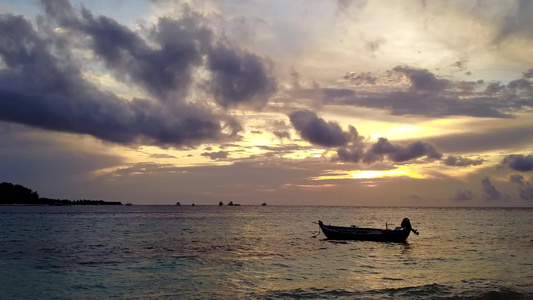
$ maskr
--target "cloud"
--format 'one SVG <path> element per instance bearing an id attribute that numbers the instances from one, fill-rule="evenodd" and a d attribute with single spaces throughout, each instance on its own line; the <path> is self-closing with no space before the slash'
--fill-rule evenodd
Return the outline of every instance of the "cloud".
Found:
<path id="1" fill-rule="evenodd" d="M 360 147 L 342 147 L 344 148 L 339 148 L 337 151 L 337 160 L 345 162 L 351 162 L 356 163 L 360 161 L 364 156 L 364 150 Z"/>
<path id="2" fill-rule="evenodd" d="M 439 149 L 444 152 L 467 152 L 471 153 L 502 149 L 502 144 L 514 149 L 528 147 L 533 139 L 533 132 L 531 129 L 531 124 L 527 123 L 518 126 L 491 128 L 482 128 L 481 133 L 477 130 L 472 132 L 452 134 L 435 137 L 429 137 L 424 140 L 433 144 Z"/>
<path id="3" fill-rule="evenodd" d="M 155 26 L 149 32 L 150 42 L 156 43 L 157 47 L 151 47 L 139 33 L 133 31 L 111 18 L 104 16 L 94 17 L 89 10 L 82 8 L 79 16 L 68 1 L 42 1 L 43 5 L 50 22 L 55 22 L 62 28 L 69 31 L 70 39 L 84 37 L 88 40 L 87 45 L 93 52 L 118 79 L 140 85 L 151 94 L 161 100 L 184 96 L 192 81 L 192 73 L 195 67 L 200 65 L 202 55 L 213 40 L 211 31 L 200 24 L 199 18 L 193 15 L 187 16 L 179 20 L 160 18 Z"/>
<path id="4" fill-rule="evenodd" d="M 260 108 L 264 106 L 268 100 L 269 96 L 273 94 L 276 90 L 276 79 L 271 75 L 271 71 L 268 67 L 269 64 L 263 59 L 256 55 L 239 50 L 231 49 L 224 45 L 220 44 L 211 48 L 208 55 L 208 66 L 212 73 L 212 78 L 209 85 L 214 95 L 216 102 L 224 108 L 237 106 L 239 104 L 248 103 Z"/>
<path id="5" fill-rule="evenodd" d="M 508 9 L 505 10 L 495 18 L 492 15 L 492 22 L 496 23 L 498 31 L 494 40 L 495 43 L 500 43 L 511 37 L 516 36 L 526 37 L 530 39 L 533 38 L 533 33 L 531 29 L 533 26 L 533 21 L 530 16 L 533 14 L 533 3 L 530 1 L 524 0 L 512 1 Z"/>
<path id="6" fill-rule="evenodd" d="M 525 186 L 520 188 L 519 189 L 519 196 L 524 200 L 529 201 L 533 200 L 533 184 L 529 184 Z"/>
<path id="7" fill-rule="evenodd" d="M 376 77 L 369 72 L 365 72 L 358 74 L 354 72 L 348 72 L 350 73 L 346 73 L 343 77 L 344 80 L 348 80 L 351 84 L 358 85 L 362 85 L 366 84 L 371 85 L 375 85 L 377 81 L 377 77 Z M 352 94 L 354 94 L 353 91 Z"/>
<path id="8" fill-rule="evenodd" d="M 443 159 L 443 163 L 448 166 L 454 166 L 463 167 L 475 165 L 479 165 L 483 163 L 484 159 L 480 158 L 476 159 L 471 159 L 460 156 L 457 156 L 451 155 Z"/>
<path id="9" fill-rule="evenodd" d="M 336 14 L 345 13 L 347 13 L 351 7 L 354 7 L 359 10 L 363 9 L 367 4 L 367 0 L 336 0 L 336 4 L 337 6 L 336 10 Z"/>
<path id="10" fill-rule="evenodd" d="M 277 130 L 272 132 L 277 138 L 282 139 L 287 138 L 285 139 L 290 139 L 291 137 L 290 133 L 287 131 L 277 131 Z"/>
<path id="11" fill-rule="evenodd" d="M 216 117 L 202 109 L 190 106 L 180 105 L 165 108 L 144 99 L 124 100 L 111 93 L 98 90 L 94 85 L 84 80 L 79 69 L 66 57 L 61 59 L 52 55 L 52 48 L 45 39 L 39 37 L 28 21 L 21 17 L 2 15 L 0 19 L 0 55 L 8 68 L 0 70 L 0 120 L 33 126 L 51 130 L 92 135 L 103 140 L 124 144 L 143 143 L 161 145 L 173 144 L 178 145 L 206 139 L 217 139 L 220 135 L 220 124 Z"/>
<path id="12" fill-rule="evenodd" d="M 498 82 L 493 82 L 489 84 L 488 84 L 485 89 L 483 93 L 487 95 L 494 95 L 505 89 L 505 85 L 503 85 Z"/>
<path id="13" fill-rule="evenodd" d="M 473 199 L 473 195 L 472 191 L 468 190 L 458 189 L 455 194 L 453 200 L 458 201 L 466 201 L 471 200 Z"/>
<path id="14" fill-rule="evenodd" d="M 489 177 L 485 177 L 481 180 L 482 188 L 486 200 L 491 201 L 503 199 L 508 198 L 508 196 L 507 195 L 503 196 L 490 181 Z"/>
<path id="15" fill-rule="evenodd" d="M 521 91 L 531 89 L 532 84 L 529 80 L 521 78 L 521 79 L 514 80 L 508 83 L 507 86 L 508 89 L 514 92 L 519 91 Z"/>
<path id="16" fill-rule="evenodd" d="M 300 110 L 291 113 L 289 116 L 291 122 L 294 127 L 299 133 L 303 139 L 313 144 L 328 147 L 337 147 L 346 145 L 350 139 L 350 132 L 344 132 L 338 124 L 334 122 L 330 122 L 318 117 L 316 113 L 308 110 Z"/>
<path id="17" fill-rule="evenodd" d="M 507 166 L 512 169 L 517 171 L 528 172 L 533 170 L 533 154 L 525 155 L 519 155 L 513 154 L 507 156 L 502 160 L 501 164 Z"/>
<path id="18" fill-rule="evenodd" d="M 223 39 L 216 39 L 212 31 L 201 23 L 201 18 L 192 12 L 178 20 L 162 18 L 149 29 L 133 31 L 113 19 L 103 16 L 96 17 L 84 7 L 78 12 L 66 1 L 43 1 L 42 5 L 46 14 L 37 23 L 37 31 L 24 17 L 5 14 L 0 17 L 0 56 L 5 66 L 0 72 L 0 120 L 57 131 L 91 135 L 102 140 L 123 144 L 149 144 L 167 147 L 199 143 L 223 138 L 222 129 L 229 128 L 233 137 L 242 127 L 233 118 L 215 115 L 205 107 L 182 101 L 191 91 L 194 71 L 206 66 L 213 76 L 210 91 L 223 108 L 246 103 L 260 108 L 275 89 L 275 80 L 266 64 L 266 60 L 243 50 L 221 45 Z M 104 67 L 115 75 L 117 79 L 140 86 L 158 101 L 138 98 L 128 101 L 99 88 L 85 79 L 77 53 L 90 50 L 98 61 L 90 61 L 92 66 L 102 61 Z M 53 30 L 58 26 L 63 30 L 59 33 Z M 210 63 L 204 64 L 204 56 Z"/>
<path id="19" fill-rule="evenodd" d="M 172 159 L 177 157 L 172 155 L 166 154 L 152 154 L 148 157 L 158 159 L 172 158 Z"/>
<path id="20" fill-rule="evenodd" d="M 530 69 L 523 72 L 523 77 L 528 79 L 533 78 L 533 69 Z"/>
<path id="21" fill-rule="evenodd" d="M 440 159 L 442 156 L 432 144 L 420 141 L 413 142 L 405 146 L 391 143 L 387 138 L 381 138 L 365 152 L 364 138 L 358 134 L 357 129 L 350 125 L 348 131 L 344 131 L 336 122 L 326 121 L 313 112 L 308 110 L 300 110 L 294 112 L 289 115 L 290 120 L 296 130 L 300 133 L 301 137 L 312 144 L 327 147 L 338 147 L 337 152 L 337 156 L 334 160 L 349 162 L 358 162 L 362 159 L 366 163 L 370 163 L 387 158 L 395 162 L 402 162 L 426 156 L 431 159 Z"/>
<path id="22" fill-rule="evenodd" d="M 518 190 L 519 195 L 521 199 L 528 201 L 529 200 L 533 200 L 533 177 L 529 177 L 529 181 L 525 181 L 523 176 L 519 174 L 512 174 L 509 179 L 510 182 L 515 183 L 519 185 Z"/>
<path id="23" fill-rule="evenodd" d="M 445 89 L 450 85 L 450 81 L 445 79 L 439 79 L 432 73 L 427 70 L 414 68 L 403 66 L 398 66 L 393 69 L 393 71 L 401 73 L 408 77 L 410 81 L 411 85 L 411 89 L 417 91 L 428 91 L 437 92 L 441 91 Z"/>
<path id="24" fill-rule="evenodd" d="M 386 42 L 385 39 L 381 38 L 376 38 L 378 39 L 370 40 L 366 41 L 364 47 L 365 50 L 372 54 L 373 54 L 377 51 L 378 51 L 381 46 L 382 45 Z"/>
<path id="25" fill-rule="evenodd" d="M 418 93 L 399 91 L 392 92 L 381 92 L 359 93 L 358 96 L 339 98 L 341 97 L 324 97 L 324 105 L 349 105 L 373 108 L 377 108 L 389 110 L 392 115 L 415 115 L 436 118 L 450 116 L 467 116 L 485 118 L 509 118 L 513 117 L 506 112 L 513 107 L 493 102 L 497 99 L 479 97 L 462 100 L 453 95 L 426 93 Z M 517 108 L 533 106 L 527 103 L 516 103 Z"/>
<path id="26" fill-rule="evenodd" d="M 402 162 L 426 156 L 431 159 L 440 159 L 442 156 L 432 144 L 420 141 L 413 142 L 405 146 L 390 143 L 387 138 L 382 137 L 365 153 L 364 162 L 369 163 L 379 160 L 382 160 L 385 155 L 391 160 L 395 162 Z"/>
<path id="27" fill-rule="evenodd" d="M 524 180 L 524 177 L 522 175 L 518 174 L 511 174 L 509 180 L 510 182 L 515 183 L 521 185 L 521 186 L 525 184 L 523 180 Z"/>
<path id="28" fill-rule="evenodd" d="M 219 151 L 217 152 L 207 152 L 200 154 L 203 156 L 208 157 L 213 160 L 222 159 L 224 159 L 228 157 L 229 152 L 225 151 Z"/>
<path id="29" fill-rule="evenodd" d="M 203 62 L 203 56 L 207 57 L 207 67 L 211 72 L 209 87 L 218 103 L 223 107 L 229 107 L 248 102 L 261 108 L 276 89 L 276 81 L 271 72 L 265 59 L 243 50 L 225 45 L 222 38 L 216 38 L 212 30 L 202 24 L 202 17 L 190 11 L 180 19 L 159 18 L 157 23 L 148 33 L 149 41 L 156 44 L 152 48 L 141 36 L 114 20 L 104 16 L 94 17 L 90 11 L 82 8 L 80 18 L 76 18 L 72 9 L 50 9 L 58 3 L 44 2 L 46 11 L 63 12 L 48 14 L 62 25 L 79 33 L 84 33 L 90 38 L 93 51 L 105 62 L 107 68 L 112 70 L 121 78 L 125 80 L 129 79 L 142 86 L 153 95 L 163 100 L 178 95 L 186 95 L 192 82 L 192 74 Z M 71 5 L 67 2 L 62 2 L 66 7 Z"/>
<path id="30" fill-rule="evenodd" d="M 533 110 L 533 83 L 528 79 L 521 78 L 512 81 L 506 85 L 496 82 L 487 83 L 483 80 L 469 81 L 460 81 L 443 79 L 427 70 L 403 66 L 399 66 L 380 75 L 375 75 L 367 72 L 357 75 L 352 72 L 346 73 L 338 82 L 354 89 L 341 88 L 336 88 L 323 89 L 323 105 L 349 105 L 388 110 L 393 115 L 412 115 L 436 118 L 450 116 L 468 116 L 482 118 L 513 118 L 516 113 Z M 305 93 L 300 91 L 301 96 Z M 357 93 L 353 90 L 357 88 Z"/>
<path id="31" fill-rule="evenodd" d="M 467 62 L 466 60 L 461 60 L 454 62 L 452 65 L 452 66 L 457 68 L 460 71 L 464 71 L 466 70 L 466 66 Z"/>
<path id="32" fill-rule="evenodd" d="M 83 180 L 87 178 L 97 170 L 116 167 L 125 163 L 125 159 L 117 155 L 113 155 L 108 151 L 99 151 L 97 147 L 87 147 L 82 143 L 74 143 L 66 142 L 55 134 L 40 130 L 19 125 L 14 125 L 11 131 L 0 134 L 0 179 L 7 181 L 35 187 L 44 196 L 51 196 L 49 192 L 57 193 L 70 187 L 59 188 L 56 184 Z"/>

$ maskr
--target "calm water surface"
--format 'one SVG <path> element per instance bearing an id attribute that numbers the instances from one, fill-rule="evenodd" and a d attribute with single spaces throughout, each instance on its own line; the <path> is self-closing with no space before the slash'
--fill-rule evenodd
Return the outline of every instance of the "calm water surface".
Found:
<path id="1" fill-rule="evenodd" d="M 100 206 L 26 207 L 0 206 L 0 299 L 96 299 L 109 298 L 148 299 L 152 298 L 171 299 L 533 299 L 533 209 L 390 208 L 243 206 L 238 207 L 198 206 Z M 406 244 L 348 241 L 327 241 L 318 231 L 317 219 L 333 225 L 352 225 L 383 228 L 386 222 L 397 227 L 404 217 L 409 217 L 420 235 L 411 235 Z"/>

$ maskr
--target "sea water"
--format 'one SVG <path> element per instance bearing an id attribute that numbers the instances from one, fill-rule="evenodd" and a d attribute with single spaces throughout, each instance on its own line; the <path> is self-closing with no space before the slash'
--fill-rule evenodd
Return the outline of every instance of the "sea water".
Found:
<path id="1" fill-rule="evenodd" d="M 150 299 L 154 298 L 167 299 L 533 299 L 533 209 L 423 208 L 314 207 L 288 206 L 101 206 L 2 206 L 0 210 L 0 299 Z M 398 226 L 404 217 L 410 218 L 413 227 L 421 232 L 419 236 L 412 234 L 405 243 L 389 243 L 354 241 L 328 241 L 319 231 L 317 220 L 322 220 L 325 224 L 385 228 Z"/>

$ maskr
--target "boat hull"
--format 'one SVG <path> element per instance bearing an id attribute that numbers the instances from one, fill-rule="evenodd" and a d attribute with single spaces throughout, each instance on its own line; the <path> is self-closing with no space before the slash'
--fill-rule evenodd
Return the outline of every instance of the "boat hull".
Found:
<path id="1" fill-rule="evenodd" d="M 411 231 L 403 228 L 394 230 L 369 228 L 347 227 L 324 225 L 322 221 L 319 221 L 320 228 L 327 238 L 333 240 L 356 240 L 367 241 L 390 242 L 399 242 L 401 243 L 406 241 Z"/>

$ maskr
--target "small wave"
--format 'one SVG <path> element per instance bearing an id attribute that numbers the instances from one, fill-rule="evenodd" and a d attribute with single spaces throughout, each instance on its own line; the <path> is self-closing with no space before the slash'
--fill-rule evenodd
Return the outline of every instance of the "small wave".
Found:
<path id="1" fill-rule="evenodd" d="M 379 290 L 369 291 L 370 293 L 374 293 L 383 294 L 396 297 L 403 297 L 410 298 L 427 297 L 437 295 L 446 295 L 450 293 L 450 288 L 446 286 L 434 283 L 436 284 L 423 285 L 421 286 L 410 287 L 396 288 Z"/>
<path id="2" fill-rule="evenodd" d="M 510 289 L 501 289 L 488 291 L 486 290 L 481 291 L 477 290 L 458 292 L 449 286 L 437 284 L 430 284 L 421 286 L 397 288 L 393 289 L 385 289 L 362 291 L 353 291 L 341 289 L 322 289 L 316 288 L 302 289 L 298 289 L 283 291 L 274 291 L 260 297 L 262 299 L 369 299 L 422 299 L 445 300 L 459 299 L 468 300 L 501 299 L 522 300 L 533 299 L 533 294 L 527 293 L 523 293 Z"/>
<path id="3" fill-rule="evenodd" d="M 118 261 L 81 261 L 77 263 L 78 265 L 91 266 L 111 265 L 118 265 L 122 262 Z"/>
<path id="4" fill-rule="evenodd" d="M 396 281 L 402 281 L 405 279 L 399 278 L 384 277 L 381 279 L 385 280 Z"/>

